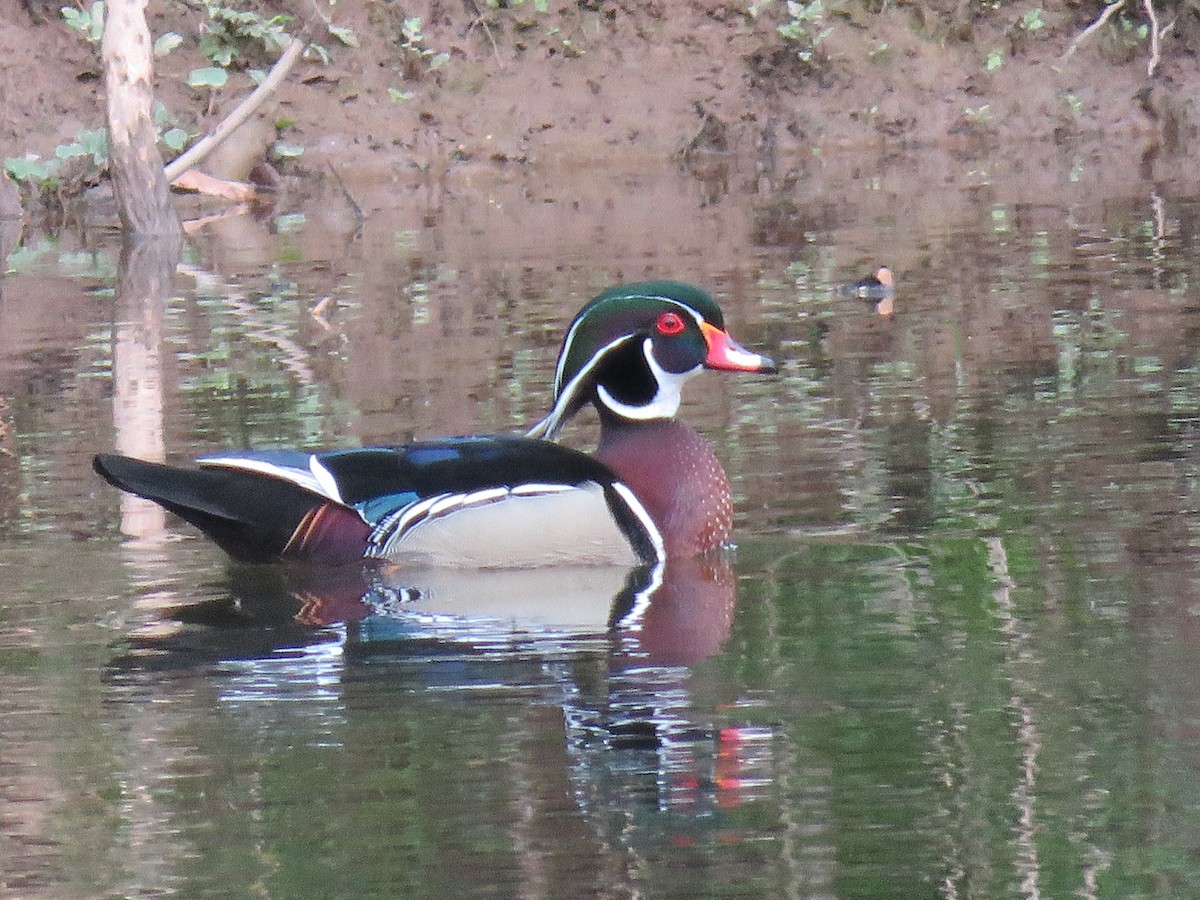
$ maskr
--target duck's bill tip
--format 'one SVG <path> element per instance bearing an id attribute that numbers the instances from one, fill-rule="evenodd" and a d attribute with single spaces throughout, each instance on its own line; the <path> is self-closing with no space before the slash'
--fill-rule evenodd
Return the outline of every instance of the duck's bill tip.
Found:
<path id="1" fill-rule="evenodd" d="M 725 332 L 711 325 L 704 329 L 708 350 L 704 364 L 707 368 L 719 370 L 749 372 L 765 374 L 775 374 L 779 371 L 773 360 L 767 356 L 746 350 Z"/>
<path id="2" fill-rule="evenodd" d="M 761 362 L 760 366 L 756 371 L 762 374 L 778 374 L 780 370 L 772 358 L 764 355 L 758 355 Z"/>

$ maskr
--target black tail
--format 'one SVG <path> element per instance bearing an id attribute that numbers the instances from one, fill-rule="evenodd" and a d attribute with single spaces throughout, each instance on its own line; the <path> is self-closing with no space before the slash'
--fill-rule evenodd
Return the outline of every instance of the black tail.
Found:
<path id="1" fill-rule="evenodd" d="M 228 468 L 187 468 L 170 466 L 113 454 L 96 455 L 92 468 L 113 486 L 155 502 L 200 529 L 235 559 L 248 562 L 266 562 L 289 558 L 303 559 L 328 565 L 338 565 L 362 559 L 370 529 L 354 511 L 285 480 L 253 472 Z"/>

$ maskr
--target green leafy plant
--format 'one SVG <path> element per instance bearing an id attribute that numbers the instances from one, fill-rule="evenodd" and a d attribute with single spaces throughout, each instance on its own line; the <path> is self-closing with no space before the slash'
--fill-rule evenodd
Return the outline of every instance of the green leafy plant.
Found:
<path id="1" fill-rule="evenodd" d="M 293 21 L 290 16 L 281 14 L 265 18 L 257 12 L 239 10 L 214 0 L 204 0 L 202 7 L 206 15 L 198 47 L 199 51 L 219 67 L 226 68 L 254 53 L 264 52 L 271 57 L 279 53 L 286 45 L 290 38 L 286 28 Z"/>
<path id="2" fill-rule="evenodd" d="M 1129 59 L 1144 46 L 1150 37 L 1150 27 L 1148 23 L 1135 21 L 1122 14 L 1111 20 L 1103 33 L 1102 46 L 1106 52 L 1120 59 Z"/>
<path id="3" fill-rule="evenodd" d="M 178 34 L 174 32 L 166 32 L 155 40 L 153 47 L 153 53 L 155 57 L 160 58 L 165 56 L 183 43 L 183 38 Z"/>
<path id="4" fill-rule="evenodd" d="M 280 140 L 271 145 L 271 150 L 272 156 L 278 160 L 282 160 L 296 158 L 300 156 L 304 153 L 304 147 L 284 141 Z"/>
<path id="5" fill-rule="evenodd" d="M 90 43 L 94 44 L 99 42 L 103 33 L 105 14 L 105 5 L 104 0 L 96 0 L 86 9 L 75 7 L 64 7 L 60 10 L 64 20 L 68 26 L 77 31 Z"/>
<path id="6" fill-rule="evenodd" d="M 108 163 L 107 129 L 93 129 L 79 132 L 74 139 L 57 146 L 50 157 L 44 158 L 33 152 L 20 157 L 7 158 L 3 162 L 3 167 L 10 177 L 29 193 L 46 197 L 61 194 L 77 194 L 84 186 L 95 183 L 107 169 Z"/>
<path id="7" fill-rule="evenodd" d="M 177 153 L 185 147 L 192 136 L 188 131 L 180 127 L 175 117 L 161 101 L 156 101 L 152 114 L 154 123 L 160 142 L 168 149 Z"/>
<path id="8" fill-rule="evenodd" d="M 996 49 L 990 51 L 986 59 L 985 66 L 986 70 L 990 72 L 997 70 L 1004 64 L 1004 56 L 1003 51 Z"/>
<path id="9" fill-rule="evenodd" d="M 435 51 L 426 45 L 422 18 L 418 16 L 404 18 L 401 26 L 400 47 L 404 54 L 406 76 L 412 78 L 419 77 L 423 70 L 433 71 L 439 68 L 449 60 L 449 53 Z"/>
<path id="10" fill-rule="evenodd" d="M 3 167 L 12 179 L 31 193 L 47 194 L 59 191 L 66 193 L 76 192 L 84 186 L 98 181 L 106 172 L 109 164 L 107 128 L 81 130 L 73 139 L 57 146 L 50 157 L 45 158 L 35 153 L 3 159 Z M 176 124 L 174 118 L 162 103 L 157 102 L 153 111 L 153 118 L 159 141 L 164 147 L 176 152 L 182 150 L 192 136 Z"/>
<path id="11" fill-rule="evenodd" d="M 81 131 L 73 141 L 58 146 L 55 150 L 55 157 L 64 162 L 77 159 L 89 160 L 98 170 L 108 164 L 108 138 L 106 128 Z"/>
<path id="12" fill-rule="evenodd" d="M 822 0 L 810 0 L 804 3 L 797 0 L 788 0 L 787 9 L 789 18 L 787 22 L 777 27 L 778 33 L 787 41 L 795 45 L 798 57 L 805 62 L 811 62 L 815 56 L 818 47 L 831 32 L 833 28 L 823 27 L 824 9 Z"/>
<path id="13" fill-rule="evenodd" d="M 4 169 L 13 180 L 21 184 L 39 187 L 48 182 L 54 177 L 59 167 L 57 160 L 43 160 L 36 154 L 31 153 L 24 156 L 7 158 L 3 161 Z"/>
<path id="14" fill-rule="evenodd" d="M 1043 11 L 1041 7 L 1037 7 L 1027 11 L 1022 17 L 1018 24 L 1021 29 L 1031 32 L 1039 30 L 1045 27 L 1045 23 L 1043 19 Z"/>

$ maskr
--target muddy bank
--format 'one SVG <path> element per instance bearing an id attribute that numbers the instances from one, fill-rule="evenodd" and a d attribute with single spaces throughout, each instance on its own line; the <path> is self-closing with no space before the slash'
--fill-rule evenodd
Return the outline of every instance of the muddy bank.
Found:
<path id="1" fill-rule="evenodd" d="M 950 4 L 903 4 L 876 10 L 868 4 L 828 4 L 819 25 L 824 36 L 807 61 L 777 30 L 789 16 L 786 3 L 606 2 L 500 4 L 431 2 L 338 4 L 336 23 L 352 29 L 360 45 L 353 49 L 325 40 L 331 61 L 304 60 L 260 116 L 209 169 L 236 178 L 276 138 L 305 149 L 301 157 L 280 164 L 286 174 L 307 176 L 333 167 L 352 176 L 441 183 L 482 167 L 613 165 L 624 168 L 671 160 L 704 174 L 710 170 L 781 183 L 800 179 L 825 166 L 852 167 L 902 152 L 945 157 L 948 171 L 964 160 L 1042 171 L 1101 170 L 1157 179 L 1188 172 L 1193 154 L 1200 72 L 1195 64 L 1196 15 L 1184 10 L 1164 33 L 1157 72 L 1148 76 L 1149 45 L 1136 37 L 1138 20 L 1115 17 L 1066 56 L 1067 49 L 1101 10 L 1087 6 L 1041 11 L 1032 30 L 1024 7 L 969 11 Z M 0 79 L 0 155 L 52 154 L 55 146 L 103 123 L 96 51 L 53 15 L 33 15 L 17 0 L 0 0 L 0 51 L 6 60 Z M 189 89 L 186 73 L 208 63 L 195 46 L 200 19 L 185 9 L 151 4 L 151 32 L 177 31 L 186 41 L 159 63 L 157 93 L 179 124 L 195 134 L 214 126 L 253 85 L 247 73 L 237 71 L 221 91 Z M 402 35 L 415 16 L 421 19 L 419 41 Z M 247 49 L 245 65 L 269 64 Z"/>

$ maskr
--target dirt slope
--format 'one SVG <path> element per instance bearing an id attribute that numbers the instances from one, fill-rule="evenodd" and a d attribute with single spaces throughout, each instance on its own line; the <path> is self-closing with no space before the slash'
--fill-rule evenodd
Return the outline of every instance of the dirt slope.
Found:
<path id="1" fill-rule="evenodd" d="M 1001 5 L 996 9 L 949 3 L 828 2 L 820 26 L 830 30 L 808 63 L 776 31 L 789 18 L 786 2 L 692 0 L 548 2 L 544 13 L 530 0 L 491 10 L 485 2 L 415 2 L 345 0 L 332 8 L 336 23 L 352 28 L 362 46 L 345 48 L 326 38 L 332 61 L 305 60 L 259 119 L 212 169 L 237 177 L 266 143 L 279 137 L 306 149 L 301 159 L 285 164 L 294 173 L 324 169 L 330 160 L 344 172 L 401 178 L 439 174 L 466 163 L 634 164 L 644 160 L 679 159 L 697 167 L 734 158 L 742 171 L 777 177 L 821 155 L 916 149 L 982 157 L 1069 154 L 1082 141 L 1133 169 L 1188 168 L 1198 114 L 1197 15 L 1183 10 L 1163 36 L 1161 61 L 1153 78 L 1147 74 L 1150 46 L 1136 37 L 1137 18 L 1097 30 L 1068 60 L 1062 58 L 1070 43 L 1103 9 L 1099 4 Z M 82 129 L 103 124 L 96 50 L 48 11 L 43 18 L 16 0 L 0 0 L 0 156 L 51 152 Z M 186 72 L 207 63 L 194 47 L 201 19 L 179 5 L 151 2 L 152 32 L 177 31 L 186 42 L 159 63 L 157 94 L 184 127 L 195 133 L 213 126 L 252 85 L 243 72 L 213 95 L 185 86 Z M 420 39 L 404 45 L 403 22 L 420 16 Z M 1036 9 L 1038 28 L 1022 27 L 1023 15 Z M 264 66 L 270 60 L 247 51 L 245 62 Z"/>

